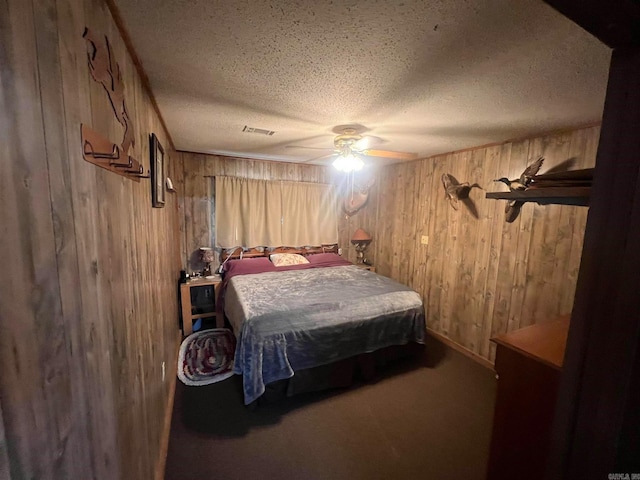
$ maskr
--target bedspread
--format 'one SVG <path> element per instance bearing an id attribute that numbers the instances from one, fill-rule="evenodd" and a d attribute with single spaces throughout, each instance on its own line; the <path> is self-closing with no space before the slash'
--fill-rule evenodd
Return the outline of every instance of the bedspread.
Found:
<path id="1" fill-rule="evenodd" d="M 242 275 L 231 278 L 226 292 L 225 311 L 236 334 L 237 346 L 234 365 L 234 373 L 243 375 L 244 400 L 247 405 L 264 393 L 266 384 L 293 376 L 295 371 L 335 362 L 358 354 L 371 352 L 384 347 L 412 342 L 424 343 L 425 332 L 424 309 L 420 296 L 409 288 L 390 279 L 354 266 L 333 267 Z"/>

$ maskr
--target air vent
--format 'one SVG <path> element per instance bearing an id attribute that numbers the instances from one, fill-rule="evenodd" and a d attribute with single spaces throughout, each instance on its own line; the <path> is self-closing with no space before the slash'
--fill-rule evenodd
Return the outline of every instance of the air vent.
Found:
<path id="1" fill-rule="evenodd" d="M 252 133 L 265 135 L 269 136 L 274 135 L 275 131 L 268 130 L 259 128 L 249 127 L 245 125 L 243 129 L 243 132 L 248 133 Z"/>

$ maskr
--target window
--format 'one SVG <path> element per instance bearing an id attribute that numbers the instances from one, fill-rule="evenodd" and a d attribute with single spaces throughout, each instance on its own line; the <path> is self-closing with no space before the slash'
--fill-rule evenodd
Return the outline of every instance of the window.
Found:
<path id="1" fill-rule="evenodd" d="M 223 248 L 266 246 L 301 246 L 337 243 L 337 203 L 334 185 L 297 182 L 256 180 L 243 178 L 218 176 L 215 180 L 216 245 Z"/>

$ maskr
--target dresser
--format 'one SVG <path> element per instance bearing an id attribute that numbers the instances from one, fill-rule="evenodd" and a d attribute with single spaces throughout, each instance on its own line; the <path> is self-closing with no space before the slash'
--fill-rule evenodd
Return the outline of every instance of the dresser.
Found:
<path id="1" fill-rule="evenodd" d="M 513 479 L 524 480 L 540 480 L 544 477 L 550 444 L 550 438 L 569 325 L 569 315 L 551 321 L 535 325 L 491 338 L 497 344 L 495 366 L 497 382 L 497 392 L 487 480 Z"/>

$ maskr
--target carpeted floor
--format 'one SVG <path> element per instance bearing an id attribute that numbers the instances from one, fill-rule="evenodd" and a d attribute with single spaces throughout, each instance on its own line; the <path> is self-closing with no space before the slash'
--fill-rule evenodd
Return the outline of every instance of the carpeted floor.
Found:
<path id="1" fill-rule="evenodd" d="M 178 382 L 177 386 L 166 469 L 166 480 L 198 479 L 203 480 L 251 480 L 256 479 L 337 480 L 410 479 L 465 480 L 484 479 L 489 448 L 496 384 L 493 372 L 429 337 L 423 358 L 401 360 L 387 367 L 374 383 L 359 383 L 348 389 L 306 394 L 252 410 L 243 407 L 240 378 L 236 376 L 217 384 L 201 387 L 188 387 Z"/>

